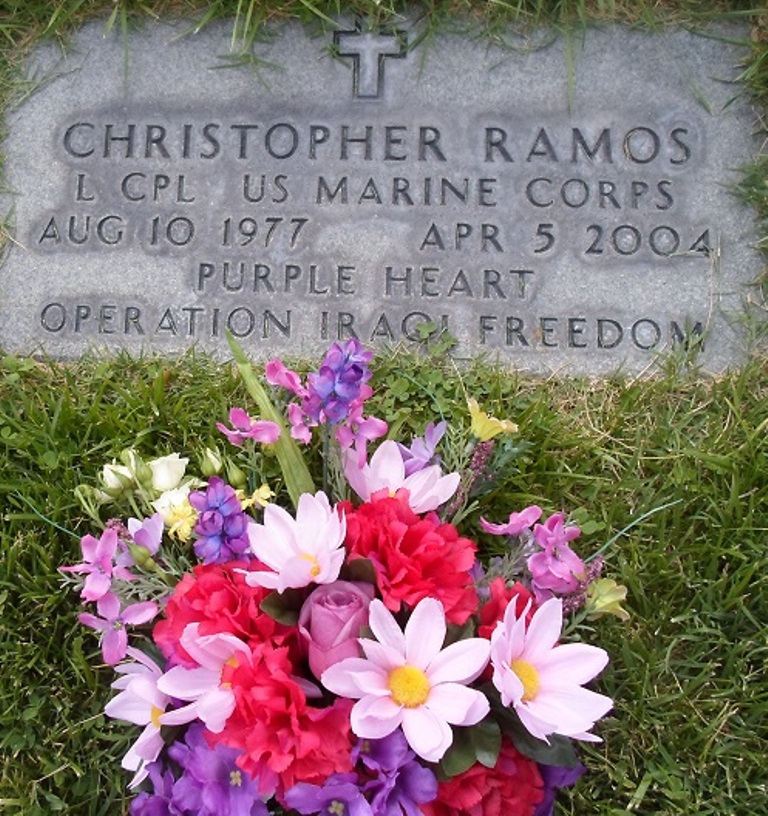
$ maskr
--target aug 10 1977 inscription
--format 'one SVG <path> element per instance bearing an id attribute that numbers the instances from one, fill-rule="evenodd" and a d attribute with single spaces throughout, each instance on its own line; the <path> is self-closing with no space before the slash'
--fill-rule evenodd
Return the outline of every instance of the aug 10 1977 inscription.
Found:
<path id="1" fill-rule="evenodd" d="M 322 41 L 296 26 L 282 26 L 263 50 L 260 70 L 225 64 L 228 32 L 224 27 L 186 35 L 183 28 L 156 24 L 121 41 L 90 25 L 65 56 L 48 47 L 37 52 L 29 68 L 46 81 L 8 120 L 6 207 L 14 237 L 0 271 L 0 345 L 8 350 L 74 356 L 92 347 L 177 352 L 192 345 L 224 354 L 229 330 L 252 355 L 315 351 L 330 340 L 354 336 L 371 343 L 421 340 L 432 331 L 447 331 L 459 341 L 459 354 L 490 353 L 528 370 L 596 373 L 643 370 L 662 352 L 696 348 L 710 370 L 737 362 L 745 349 L 738 324 L 761 260 L 754 247 L 751 216 L 728 190 L 754 153 L 752 112 L 738 83 L 739 47 L 679 30 L 648 34 L 616 28 L 586 32 L 569 72 L 562 42 L 515 40 L 507 49 L 455 35 L 442 35 L 422 54 L 411 26 L 371 33 L 343 22 Z"/>

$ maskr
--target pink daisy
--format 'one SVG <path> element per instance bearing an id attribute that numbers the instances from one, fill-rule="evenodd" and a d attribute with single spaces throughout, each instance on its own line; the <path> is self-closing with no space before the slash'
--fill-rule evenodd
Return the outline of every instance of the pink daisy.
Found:
<path id="1" fill-rule="evenodd" d="M 442 604 L 434 598 L 425 598 L 417 604 L 403 632 L 382 601 L 374 599 L 369 606 L 369 625 L 377 640 L 359 639 L 366 658 L 346 658 L 322 673 L 321 681 L 330 691 L 344 697 L 358 699 L 351 712 L 351 728 L 358 737 L 374 739 L 385 737 L 400 727 L 414 752 L 429 762 L 438 762 L 452 743 L 453 736 L 450 725 L 468 726 L 478 723 L 489 711 L 488 701 L 481 692 L 466 687 L 486 668 L 489 654 L 489 642 L 479 638 L 464 639 L 442 648 L 446 632 L 446 621 Z"/>
<path id="2" fill-rule="evenodd" d="M 553 733 L 587 741 L 600 742 L 599 738 L 589 732 L 595 722 L 609 711 L 613 704 L 610 698 L 581 687 L 603 670 L 608 661 L 608 654 L 599 647 L 580 643 L 558 644 L 562 627 L 562 600 L 553 597 L 538 608 L 526 626 L 526 618 L 530 601 L 518 617 L 515 603 L 508 604 L 503 621 L 498 622 L 491 636 L 491 661 L 493 668 L 493 683 L 500 692 L 503 705 L 514 707 L 523 725 L 534 737 L 544 740 Z"/>

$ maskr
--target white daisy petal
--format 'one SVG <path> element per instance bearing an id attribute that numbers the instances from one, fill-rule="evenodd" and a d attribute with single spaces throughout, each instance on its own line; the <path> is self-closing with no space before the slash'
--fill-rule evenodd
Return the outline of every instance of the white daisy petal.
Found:
<path id="1" fill-rule="evenodd" d="M 453 725 L 465 726 L 474 725 L 489 713 L 489 702 L 485 695 L 481 692 L 456 683 L 444 683 L 431 688 L 426 707 L 438 717 Z"/>
<path id="2" fill-rule="evenodd" d="M 577 739 L 596 740 L 589 732 L 595 722 L 607 713 L 613 704 L 611 699 L 581 686 L 591 679 L 606 665 L 608 657 L 604 650 L 585 644 L 558 644 L 562 626 L 562 601 L 556 597 L 539 606 L 525 627 L 525 612 L 518 618 L 511 604 L 505 613 L 503 625 L 492 632 L 491 658 L 494 685 L 500 693 L 503 704 L 514 707 L 524 727 L 536 738 L 546 740 L 548 736 L 555 733 Z"/>
<path id="3" fill-rule="evenodd" d="M 404 631 L 405 639 L 405 654 L 406 662 L 425 671 L 439 655 L 446 635 L 446 623 L 443 604 L 438 600 L 428 597 L 421 600 L 414 609 Z"/>
<path id="4" fill-rule="evenodd" d="M 440 760 L 452 743 L 453 735 L 450 727 L 446 722 L 425 706 L 416 708 L 404 709 L 402 719 L 402 728 L 408 742 L 414 752 L 428 762 L 436 762 Z"/>
<path id="5" fill-rule="evenodd" d="M 406 643 L 404 635 L 393 616 L 380 600 L 374 598 L 369 607 L 369 626 L 378 641 L 391 647 L 404 656 L 406 651 Z"/>
<path id="6" fill-rule="evenodd" d="M 331 666 L 321 674 L 321 682 L 328 690 L 340 696 L 352 699 L 356 699 L 368 694 L 380 695 L 389 693 L 386 683 L 388 673 L 369 660 L 352 657 L 341 661 Z"/>
<path id="7" fill-rule="evenodd" d="M 562 601 L 558 598 L 551 598 L 538 608 L 527 628 L 525 654 L 524 659 L 534 663 L 553 648 L 560 637 L 562 628 Z"/>
<path id="8" fill-rule="evenodd" d="M 352 730 L 359 738 L 378 739 L 389 735 L 401 724 L 404 710 L 401 706 L 396 705 L 390 698 L 379 698 L 367 697 L 360 700 L 353 706 L 350 716 Z"/>
<path id="9" fill-rule="evenodd" d="M 470 683 L 480 675 L 488 663 L 490 648 L 489 642 L 483 638 L 468 638 L 454 643 L 445 648 L 431 661 L 427 673 L 431 684 L 447 682 Z"/>

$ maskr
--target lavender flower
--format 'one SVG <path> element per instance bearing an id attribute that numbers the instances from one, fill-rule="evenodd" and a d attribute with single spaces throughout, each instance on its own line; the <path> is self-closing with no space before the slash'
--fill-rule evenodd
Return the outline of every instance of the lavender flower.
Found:
<path id="1" fill-rule="evenodd" d="M 147 766 L 148 777 L 153 785 L 153 792 L 140 792 L 131 804 L 130 811 L 131 816 L 183 816 L 183 812 L 176 807 L 171 800 L 175 779 L 171 771 L 162 772 L 160 762 L 154 762 Z"/>
<path id="2" fill-rule="evenodd" d="M 438 787 L 436 778 L 433 772 L 416 761 L 414 752 L 410 749 L 402 731 L 396 730 L 383 739 L 360 740 L 352 753 L 353 760 L 358 760 L 370 771 L 376 774 L 375 778 L 366 783 L 364 789 L 370 801 L 374 816 L 421 816 L 419 805 L 431 802 L 436 797 Z"/>
<path id="3" fill-rule="evenodd" d="M 285 792 L 284 799 L 287 806 L 306 816 L 310 814 L 322 814 L 322 816 L 374 816 L 371 807 L 362 794 L 355 774 L 331 774 L 322 786 L 305 783 L 298 783 Z"/>
<path id="4" fill-rule="evenodd" d="M 553 816 L 557 789 L 574 785 L 587 770 L 583 765 L 579 764 L 573 768 L 555 766 L 539 765 L 539 769 L 544 785 L 544 798 L 536 806 L 533 816 Z"/>
<path id="5" fill-rule="evenodd" d="M 398 446 L 405 466 L 405 474 L 408 476 L 432 464 L 439 464 L 440 460 L 436 455 L 436 447 L 444 435 L 447 428 L 447 421 L 442 421 L 436 424 L 430 422 L 425 430 L 424 437 L 414 437 L 409 448 L 398 442 Z"/>
<path id="6" fill-rule="evenodd" d="M 189 494 L 189 503 L 198 511 L 199 515 L 194 530 L 199 537 L 194 546 L 195 553 L 202 559 L 204 564 L 222 563 L 240 557 L 247 551 L 249 544 L 247 532 L 249 520 L 234 489 L 220 478 L 213 476 L 209 481 L 208 488 L 204 491 L 195 491 Z"/>
<path id="7" fill-rule="evenodd" d="M 239 750 L 221 745 L 211 748 L 205 738 L 205 728 L 196 724 L 189 727 L 184 742 L 176 742 L 168 748 L 168 755 L 183 768 L 183 774 L 173 786 L 172 804 L 180 810 L 171 812 L 194 814 L 198 816 L 268 816 L 268 808 L 260 797 L 258 783 L 236 765 L 235 760 L 241 754 Z"/>

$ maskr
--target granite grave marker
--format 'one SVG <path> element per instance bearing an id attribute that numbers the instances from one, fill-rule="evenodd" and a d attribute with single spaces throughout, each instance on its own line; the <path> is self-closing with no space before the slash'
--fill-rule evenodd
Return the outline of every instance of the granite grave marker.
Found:
<path id="1" fill-rule="evenodd" d="M 586 31 L 576 44 L 573 71 L 568 72 L 564 40 L 510 38 L 509 47 L 444 33 L 427 46 L 413 46 L 419 31 L 405 21 L 399 28 L 370 33 L 341 20 L 336 31 L 319 38 L 290 23 L 275 29 L 269 43 L 257 46 L 259 70 L 226 61 L 231 31 L 222 24 L 191 35 L 188 25 L 151 24 L 124 40 L 89 24 L 65 54 L 49 45 L 36 51 L 28 68 L 41 87 L 7 117 L 5 208 L 14 237 L 0 267 L 0 346 L 9 351 L 71 357 L 93 348 L 179 352 L 192 345 L 225 355 L 227 328 L 252 355 L 317 351 L 333 339 L 355 335 L 367 342 L 419 340 L 430 327 L 447 330 L 459 340 L 459 354 L 489 353 L 528 370 L 598 373 L 645 370 L 661 352 L 702 342 L 701 361 L 712 371 L 739 362 L 744 350 L 739 325 L 751 282 L 760 270 L 752 215 L 728 190 L 755 153 L 753 110 L 736 79 L 745 50 L 727 41 L 679 30 L 646 33 L 616 27 Z"/>

